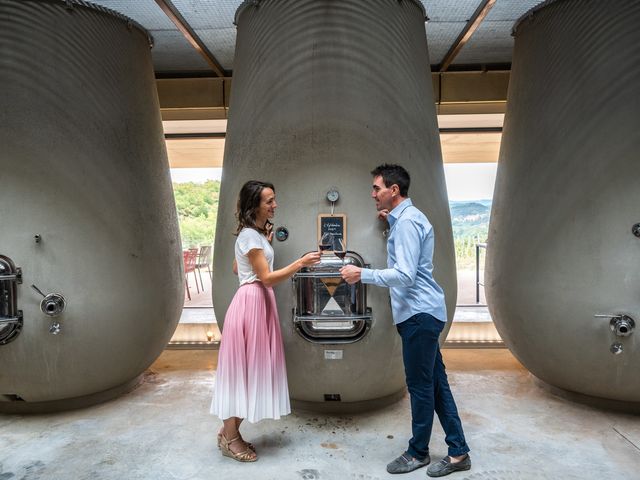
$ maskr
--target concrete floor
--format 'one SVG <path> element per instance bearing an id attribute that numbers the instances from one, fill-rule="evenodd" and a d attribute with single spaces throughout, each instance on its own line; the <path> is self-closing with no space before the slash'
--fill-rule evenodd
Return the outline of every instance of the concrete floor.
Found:
<path id="1" fill-rule="evenodd" d="M 338 417 L 298 411 L 280 421 L 265 421 L 244 427 L 244 436 L 255 444 L 261 459 L 254 464 L 241 464 L 220 455 L 214 440 L 220 422 L 208 414 L 217 351 L 165 351 L 136 390 L 106 404 L 66 413 L 35 416 L 0 415 L 0 479 L 119 479 L 253 479 L 347 479 L 368 480 L 397 477 L 386 474 L 385 464 L 404 450 L 410 432 L 408 398 L 380 411 Z M 455 479 L 640 479 L 640 416 L 601 411 L 556 397 L 540 387 L 506 350 L 443 350 L 471 451 L 473 470 L 450 475 Z M 435 461 L 446 453 L 442 430 L 436 421 L 430 448 Z M 426 478 L 425 468 L 402 476 L 403 479 Z"/>

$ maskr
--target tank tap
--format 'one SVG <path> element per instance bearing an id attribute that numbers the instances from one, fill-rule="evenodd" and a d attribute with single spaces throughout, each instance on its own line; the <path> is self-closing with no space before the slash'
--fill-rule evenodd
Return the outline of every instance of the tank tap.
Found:
<path id="1" fill-rule="evenodd" d="M 41 311 L 46 315 L 52 317 L 56 317 L 62 314 L 66 307 L 66 299 L 60 294 L 56 293 L 44 294 L 36 285 L 31 285 L 32 289 L 34 290 L 44 297 L 40 304 Z M 54 320 L 49 329 L 49 332 L 54 335 L 60 334 L 61 326 L 58 320 Z"/>
<path id="2" fill-rule="evenodd" d="M 602 318 L 606 318 L 610 319 L 610 328 L 617 336 L 624 337 L 630 336 L 635 328 L 635 321 L 630 316 L 623 314 L 597 314 L 593 317 Z"/>

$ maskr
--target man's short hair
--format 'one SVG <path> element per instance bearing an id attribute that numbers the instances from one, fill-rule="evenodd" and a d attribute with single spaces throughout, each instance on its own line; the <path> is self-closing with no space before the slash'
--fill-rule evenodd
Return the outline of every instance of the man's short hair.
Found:
<path id="1" fill-rule="evenodd" d="M 394 184 L 398 185 L 400 195 L 407 198 L 410 184 L 410 176 L 407 170 L 400 165 L 392 164 L 382 164 L 370 172 L 374 177 L 381 176 L 386 187 L 389 188 Z"/>

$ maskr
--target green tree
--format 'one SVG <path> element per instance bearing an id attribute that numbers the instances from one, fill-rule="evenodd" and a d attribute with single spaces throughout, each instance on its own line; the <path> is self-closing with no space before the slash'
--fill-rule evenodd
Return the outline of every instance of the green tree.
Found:
<path id="1" fill-rule="evenodd" d="M 476 243 L 486 243 L 488 235 L 489 218 L 491 207 L 491 200 L 479 200 L 477 201 L 454 201 L 450 202 L 450 207 L 455 248 L 457 268 L 460 270 L 465 269 L 475 269 L 476 255 Z M 485 251 L 481 249 L 481 263 L 483 263 Z"/>
<path id="2" fill-rule="evenodd" d="M 190 182 L 173 184 L 174 193 L 182 240 L 183 248 L 195 247 L 199 245 L 209 245 L 213 244 L 216 228 L 216 224 L 220 187 L 220 181 L 209 180 L 203 183 L 196 183 Z"/>

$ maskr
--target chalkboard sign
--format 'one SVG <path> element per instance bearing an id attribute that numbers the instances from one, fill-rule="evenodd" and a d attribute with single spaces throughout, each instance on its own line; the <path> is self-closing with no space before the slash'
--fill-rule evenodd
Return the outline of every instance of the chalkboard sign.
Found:
<path id="1" fill-rule="evenodd" d="M 347 236 L 347 218 L 346 214 L 318 214 L 318 242 L 324 233 L 329 233 L 338 238 L 342 238 L 346 244 Z"/>

